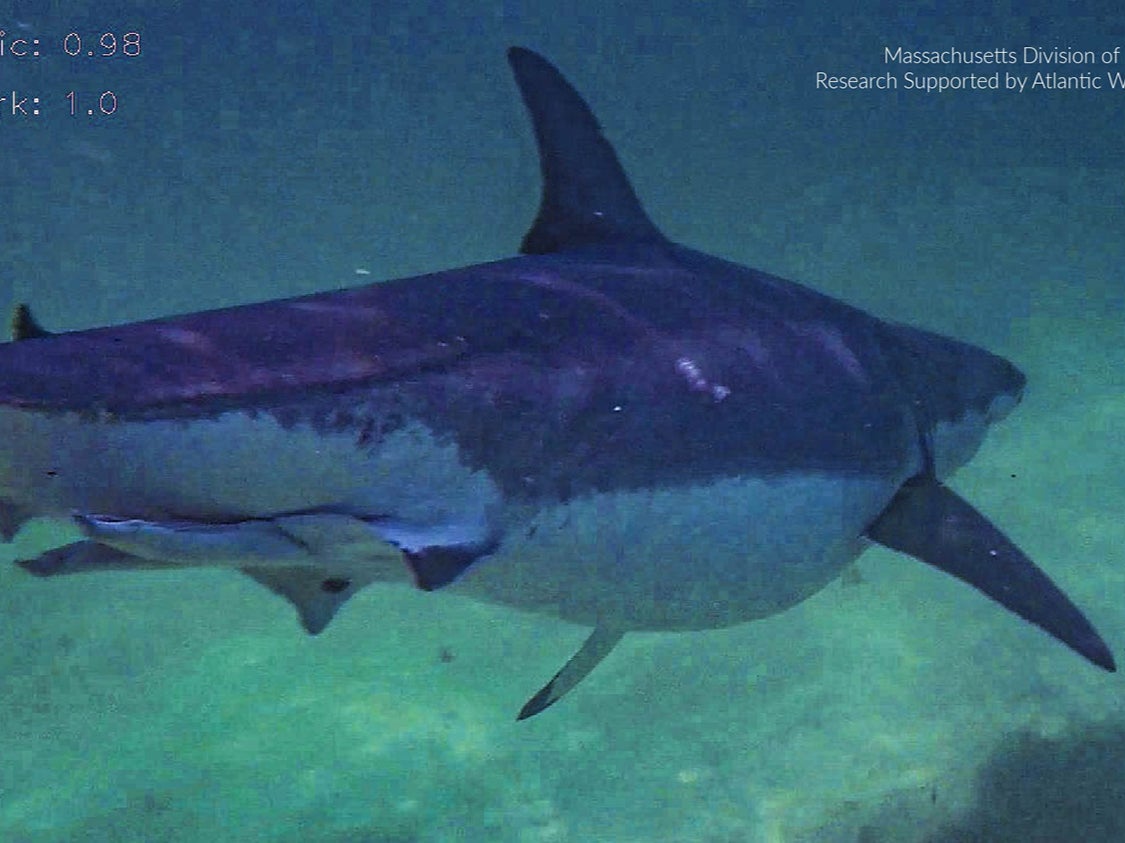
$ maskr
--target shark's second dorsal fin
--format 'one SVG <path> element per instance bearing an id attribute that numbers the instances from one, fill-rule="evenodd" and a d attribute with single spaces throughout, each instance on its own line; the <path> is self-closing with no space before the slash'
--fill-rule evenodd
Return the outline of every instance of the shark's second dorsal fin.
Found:
<path id="1" fill-rule="evenodd" d="M 11 319 L 11 337 L 13 341 L 17 341 L 52 336 L 52 333 L 43 328 L 35 319 L 28 305 L 21 303 L 16 306 Z"/>
<path id="2" fill-rule="evenodd" d="M 530 113 L 538 145 L 543 182 L 543 193 L 537 218 L 520 245 L 524 254 L 544 254 L 586 246 L 630 242 L 662 242 L 665 238 L 646 215 L 616 155 L 587 104 L 552 64 L 535 52 L 515 46 L 508 51 L 508 58 L 524 101 Z"/>

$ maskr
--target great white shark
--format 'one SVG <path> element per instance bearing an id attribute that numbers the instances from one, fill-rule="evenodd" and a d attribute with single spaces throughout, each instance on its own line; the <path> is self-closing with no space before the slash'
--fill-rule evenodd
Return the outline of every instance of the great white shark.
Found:
<path id="1" fill-rule="evenodd" d="M 105 570 L 215 566 L 234 567 L 292 603 L 308 633 L 320 633 L 350 596 L 373 582 L 400 582 L 546 614 L 594 628 L 579 652 L 520 710 L 521 720 L 552 705 L 604 658 L 627 631 L 722 628 L 779 613 L 824 588 L 872 542 L 905 553 L 963 580 L 1105 670 L 1116 670 L 1111 651 L 1079 609 L 1002 532 L 943 482 L 978 449 L 987 428 L 1018 404 L 1026 379 L 1012 363 L 973 345 L 880 319 L 809 288 L 675 244 L 652 224 L 588 105 L 551 64 L 532 51 L 513 47 L 508 57 L 537 138 L 544 186 L 539 211 L 517 257 L 369 286 L 83 331 L 50 334 L 21 306 L 13 322 L 13 341 L 0 347 L 0 532 L 8 541 L 30 517 L 70 518 L 85 538 L 18 563 L 39 577 Z"/>

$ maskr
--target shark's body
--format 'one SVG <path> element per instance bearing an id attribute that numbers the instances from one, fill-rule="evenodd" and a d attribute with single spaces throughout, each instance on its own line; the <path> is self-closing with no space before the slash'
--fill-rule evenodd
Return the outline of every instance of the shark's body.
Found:
<path id="1" fill-rule="evenodd" d="M 973 346 L 881 320 L 802 286 L 672 244 L 650 223 L 586 104 L 546 60 L 516 48 L 509 58 L 537 131 L 545 181 L 543 204 L 517 258 L 350 290 L 61 335 L 48 335 L 21 310 L 13 343 L 0 347 L 0 531 L 8 537 L 30 516 L 72 517 L 88 538 L 20 564 L 40 576 L 103 569 L 210 565 L 237 567 L 294 603 L 307 630 L 320 632 L 347 598 L 371 582 L 405 581 L 556 616 L 596 628 L 579 654 L 523 708 L 522 717 L 544 709 L 580 680 L 628 630 L 710 629 L 772 615 L 819 591 L 874 539 L 963 578 L 1108 670 L 1113 656 L 1079 611 L 998 530 L 940 483 L 978 447 L 986 427 L 1016 405 L 1025 379 L 1011 363 Z"/>

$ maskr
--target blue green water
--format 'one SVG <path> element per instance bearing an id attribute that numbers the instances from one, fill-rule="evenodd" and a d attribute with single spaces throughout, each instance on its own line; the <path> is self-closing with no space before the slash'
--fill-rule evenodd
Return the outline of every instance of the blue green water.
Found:
<path id="1" fill-rule="evenodd" d="M 1016 361 L 1030 377 L 1024 405 L 998 428 L 953 485 L 1012 535 L 1086 609 L 1120 659 L 1125 652 L 1125 245 L 1124 91 L 953 92 L 945 94 L 815 91 L 814 72 L 880 73 L 885 44 L 917 49 L 1064 46 L 1101 51 L 1125 42 L 1125 18 L 1098 9 L 995 15 L 925 4 L 829 14 L 817 5 L 646 3 L 641 12 L 582 3 L 332 5 L 85 3 L 66 11 L 10 7 L 0 29 L 56 39 L 72 29 L 142 32 L 144 54 L 135 61 L 0 60 L 4 88 L 118 93 L 113 119 L 2 117 L 0 312 L 27 300 L 50 329 L 69 329 L 314 291 L 511 255 L 538 203 L 538 161 L 502 52 L 512 42 L 534 47 L 555 61 L 589 99 L 655 220 L 676 240 L 807 283 L 880 313 L 982 344 Z M 1125 726 L 1122 685 L 956 582 L 905 558 L 872 549 L 851 576 L 782 616 L 727 631 L 629 637 L 569 698 L 531 722 L 512 722 L 521 704 L 581 643 L 585 629 L 436 595 L 375 588 L 356 596 L 322 637 L 304 636 L 289 606 L 236 574 L 193 572 L 34 580 L 8 563 L 0 567 L 0 841 L 825 841 L 1117 841 L 1125 839 Z M 1 564 L 62 542 L 58 526 L 36 522 L 0 550 Z"/>

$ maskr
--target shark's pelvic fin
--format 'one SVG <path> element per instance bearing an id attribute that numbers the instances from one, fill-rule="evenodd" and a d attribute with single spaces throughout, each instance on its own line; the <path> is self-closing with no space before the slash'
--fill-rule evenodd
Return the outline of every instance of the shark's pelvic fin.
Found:
<path id="1" fill-rule="evenodd" d="M 435 546 L 427 547 L 417 551 L 405 551 L 404 556 L 413 574 L 415 583 L 421 590 L 432 591 L 450 584 L 480 558 L 493 550 L 493 546 L 476 546 L 470 545 L 449 547 Z"/>
<path id="2" fill-rule="evenodd" d="M 520 246 L 523 254 L 543 254 L 586 246 L 630 242 L 663 242 L 665 238 L 647 216 L 613 150 L 587 104 L 554 66 L 536 53 L 515 46 L 508 51 L 508 59 L 532 121 L 539 150 L 543 189 L 538 216 Z"/>
<path id="3" fill-rule="evenodd" d="M 524 720 L 541 712 L 555 703 L 572 689 L 602 661 L 623 637 L 624 631 L 614 626 L 601 625 L 596 627 L 576 653 L 522 708 L 517 716 L 517 720 Z"/>
<path id="4" fill-rule="evenodd" d="M 433 591 L 449 585 L 480 559 L 493 553 L 498 548 L 499 538 L 484 520 L 470 519 L 464 522 L 453 522 L 434 525 L 415 525 L 386 518 L 371 520 L 371 524 L 382 539 L 400 549 L 417 587 L 425 591 Z"/>
<path id="5" fill-rule="evenodd" d="M 302 626 L 309 634 L 316 635 L 324 630 L 342 605 L 353 595 L 374 580 L 374 578 L 340 577 L 327 577 L 322 573 L 306 568 L 295 567 L 291 568 L 263 568 L 243 569 L 243 573 L 277 594 L 287 599 L 297 610 Z"/>
<path id="6" fill-rule="evenodd" d="M 34 575 L 49 576 L 111 568 L 160 568 L 194 566 L 237 566 L 242 572 L 293 604 L 305 630 L 314 635 L 322 631 L 351 596 L 373 581 L 405 581 L 409 573 L 420 588 L 431 591 L 449 584 L 477 560 L 495 550 L 497 538 L 476 522 L 424 526 L 380 518 L 365 519 L 342 512 L 316 510 L 226 522 L 164 521 L 75 513 L 73 519 L 88 539 L 20 564 Z"/>
<path id="7" fill-rule="evenodd" d="M 20 302 L 13 312 L 11 322 L 11 340 L 16 341 L 52 336 L 52 332 L 46 330 L 35 320 L 28 305 Z"/>
<path id="8" fill-rule="evenodd" d="M 75 513 L 73 519 L 86 538 L 133 556 L 184 566 L 226 566 L 250 560 L 266 565 L 283 565 L 290 560 L 294 563 L 307 561 L 311 556 L 306 546 L 281 529 L 272 519 L 255 519 L 226 523 L 208 523 L 185 521 L 156 521 Z"/>
<path id="9" fill-rule="evenodd" d="M 1038 626 L 1094 664 L 1108 671 L 1116 671 L 1115 663 L 1109 648 L 1082 613 L 1045 574 L 997 528 L 981 514 L 947 487 L 932 479 L 921 479 L 904 485 L 881 516 L 866 530 L 867 536 L 880 544 L 912 556 L 964 581 L 1022 618 Z"/>

